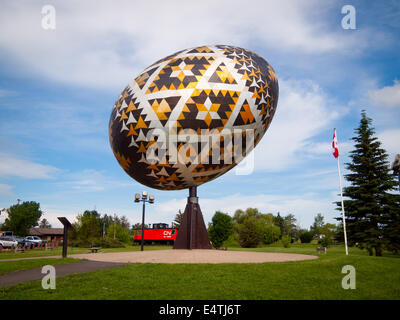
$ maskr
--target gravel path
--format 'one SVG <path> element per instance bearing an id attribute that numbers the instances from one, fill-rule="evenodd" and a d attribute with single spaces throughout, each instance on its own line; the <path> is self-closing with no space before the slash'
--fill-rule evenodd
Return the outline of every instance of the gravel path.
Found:
<path id="1" fill-rule="evenodd" d="M 118 267 L 125 265 L 124 263 L 106 262 L 92 261 L 78 261 L 80 262 L 72 263 L 55 265 L 56 273 L 56 277 L 63 276 L 68 274 L 83 273 L 99 270 Z M 13 272 L 0 276 L 0 287 L 5 286 L 10 286 L 25 282 L 39 280 L 44 279 L 42 278 L 46 275 L 41 273 L 42 267 L 26 270 Z"/>
<path id="2" fill-rule="evenodd" d="M 150 250 L 148 251 L 143 251 L 111 253 L 96 253 L 71 255 L 68 257 L 97 261 L 127 263 L 215 263 L 253 263 L 274 262 L 293 261 L 317 259 L 317 256 L 301 254 L 281 253 L 254 252 L 242 251 L 205 250 Z"/>

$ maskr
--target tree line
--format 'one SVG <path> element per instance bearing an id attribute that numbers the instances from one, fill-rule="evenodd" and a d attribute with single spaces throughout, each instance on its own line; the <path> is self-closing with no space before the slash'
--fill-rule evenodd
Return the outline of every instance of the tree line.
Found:
<path id="1" fill-rule="evenodd" d="M 120 247 L 125 245 L 131 243 L 131 235 L 133 230 L 141 228 L 141 224 L 136 224 L 131 226 L 126 216 L 108 215 L 106 214 L 102 215 L 95 210 L 86 210 L 81 214 L 79 214 L 73 224 L 74 230 L 70 231 L 70 236 L 71 244 L 75 246 L 87 246 L 100 245 L 103 247 Z M 21 203 L 13 205 L 7 209 L 8 216 L 0 227 L 1 231 L 12 231 L 15 236 L 25 236 L 29 235 L 29 229 L 33 227 L 46 228 L 51 228 L 51 224 L 44 218 L 40 219 L 43 213 L 38 202 L 32 201 L 25 201 Z"/>
<path id="2" fill-rule="evenodd" d="M 235 243 L 246 248 L 256 247 L 261 244 L 272 244 L 280 241 L 285 247 L 289 247 L 291 243 L 295 242 L 308 243 L 315 239 L 324 246 L 328 246 L 335 240 L 336 234 L 340 231 L 337 225 L 324 222 L 324 218 L 320 213 L 315 217 L 313 225 L 308 229 L 303 229 L 298 225 L 297 220 L 292 213 L 282 217 L 280 214 L 274 215 L 271 213 L 262 213 L 256 208 L 249 208 L 245 210 L 237 209 L 232 217 L 226 213 L 218 211 L 215 213 L 208 227 L 209 236 L 213 246 L 219 248 L 225 244 L 234 245 Z"/>
<path id="3" fill-rule="evenodd" d="M 139 226 L 135 225 L 131 226 L 126 216 L 108 215 L 106 214 L 102 215 L 95 210 L 87 210 L 80 214 L 76 218 L 76 220 L 73 224 L 74 228 L 70 233 L 71 244 L 74 246 L 85 247 L 99 246 L 104 247 L 122 247 L 128 244 L 131 244 L 131 232 Z"/>

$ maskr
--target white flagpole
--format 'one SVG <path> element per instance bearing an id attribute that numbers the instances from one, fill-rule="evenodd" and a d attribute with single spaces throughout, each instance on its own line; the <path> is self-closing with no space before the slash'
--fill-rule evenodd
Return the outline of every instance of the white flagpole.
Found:
<path id="1" fill-rule="evenodd" d="M 337 160 L 338 174 L 339 180 L 340 194 L 341 198 L 342 216 L 343 223 L 344 235 L 345 247 L 346 255 L 348 255 L 347 235 L 346 230 L 345 213 L 344 208 L 343 196 L 342 187 L 341 174 L 340 167 L 339 156 L 338 154 Z M 335 132 L 336 140 L 337 140 L 336 130 L 335 128 Z"/>

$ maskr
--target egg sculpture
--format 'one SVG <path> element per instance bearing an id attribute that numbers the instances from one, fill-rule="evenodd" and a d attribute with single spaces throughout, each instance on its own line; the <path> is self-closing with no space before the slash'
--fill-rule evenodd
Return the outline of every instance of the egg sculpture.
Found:
<path id="1" fill-rule="evenodd" d="M 276 111 L 279 91 L 277 78 L 273 69 L 267 61 L 252 51 L 237 47 L 225 45 L 211 45 L 181 50 L 154 63 L 138 75 L 122 92 L 113 107 L 109 123 L 109 137 L 112 150 L 121 167 L 135 180 L 149 187 L 164 190 L 176 190 L 197 186 L 221 176 L 240 162 L 257 144 L 266 132 Z"/>

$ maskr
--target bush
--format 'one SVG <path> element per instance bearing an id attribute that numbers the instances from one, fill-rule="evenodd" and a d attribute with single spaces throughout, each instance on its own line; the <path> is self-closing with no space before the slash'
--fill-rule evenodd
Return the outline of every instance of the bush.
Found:
<path id="1" fill-rule="evenodd" d="M 229 237 L 233 232 L 232 222 L 232 218 L 228 215 L 221 212 L 217 211 L 213 217 L 210 225 L 208 230 L 210 239 L 212 243 L 213 247 L 218 248 L 222 246 L 222 245 Z"/>
<path id="2" fill-rule="evenodd" d="M 89 247 L 91 246 L 91 242 L 89 240 L 75 239 L 70 242 L 70 245 L 74 247 Z M 61 246 L 61 243 L 58 245 Z"/>
<path id="3" fill-rule="evenodd" d="M 331 237 L 327 236 L 323 237 L 319 242 L 321 245 L 321 246 L 325 247 L 329 247 L 331 243 L 332 240 Z"/>
<path id="4" fill-rule="evenodd" d="M 130 238 L 131 236 L 129 231 L 127 230 L 122 226 L 118 224 L 116 224 L 115 227 L 115 234 L 116 240 L 120 241 L 118 242 L 128 243 L 130 242 Z M 115 241 L 114 238 L 114 224 L 112 224 L 108 227 L 107 232 L 107 240 L 113 242 L 111 241 Z"/>
<path id="5" fill-rule="evenodd" d="M 238 233 L 234 231 L 229 237 L 223 244 L 224 247 L 240 247 L 239 242 L 239 237 Z"/>
<path id="6" fill-rule="evenodd" d="M 126 246 L 118 240 L 108 239 L 93 239 L 92 241 L 86 240 L 81 240 L 77 239 L 72 241 L 71 244 L 74 247 L 88 248 L 92 247 L 111 248 L 122 248 Z"/>
<path id="7" fill-rule="evenodd" d="M 263 226 L 259 223 L 255 217 L 246 217 L 242 224 L 238 225 L 239 231 L 239 242 L 242 247 L 248 248 L 252 248 L 257 247 L 257 245 L 263 242 L 264 237 L 264 233 Z"/>
<path id="8" fill-rule="evenodd" d="M 310 243 L 312 241 L 313 237 L 313 232 L 309 231 L 304 231 L 304 232 L 300 234 L 300 237 L 301 243 Z"/>
<path id="9" fill-rule="evenodd" d="M 278 241 L 281 234 L 280 228 L 277 226 L 274 225 L 264 226 L 264 236 L 263 243 L 266 244 L 270 244 L 275 242 Z"/>
<path id="10" fill-rule="evenodd" d="M 283 235 L 281 240 L 283 245 L 285 248 L 289 248 L 290 247 L 291 239 L 289 235 Z"/>

